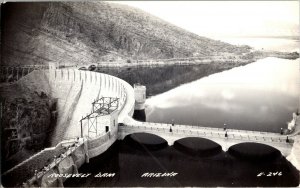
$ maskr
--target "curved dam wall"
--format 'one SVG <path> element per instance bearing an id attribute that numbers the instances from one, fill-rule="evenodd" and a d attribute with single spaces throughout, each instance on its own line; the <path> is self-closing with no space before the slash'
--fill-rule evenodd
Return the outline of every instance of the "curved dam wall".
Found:
<path id="1" fill-rule="evenodd" d="M 56 128 L 52 136 L 51 144 L 54 145 L 63 140 L 80 136 L 80 119 L 88 114 L 92 112 L 92 102 L 103 97 L 110 97 L 119 98 L 118 113 L 118 123 L 122 123 L 127 116 L 132 116 L 134 109 L 134 94 L 133 89 L 129 84 L 122 80 L 113 76 L 96 72 L 84 71 L 73 69 L 57 69 L 53 70 L 49 70 L 49 74 L 48 74 L 52 97 L 57 99 L 57 123 Z M 85 137 L 87 134 L 87 125 L 83 125 L 83 133 Z"/>
<path id="2" fill-rule="evenodd" d="M 105 74 L 87 71 L 81 71 L 73 69 L 61 69 L 51 70 L 50 68 L 48 75 L 52 97 L 57 98 L 57 124 L 52 139 L 51 143 L 55 145 L 59 142 L 73 137 L 77 137 L 81 135 L 80 119 L 88 114 L 92 111 L 92 102 L 103 97 L 110 97 L 119 98 L 119 102 L 117 112 L 117 123 L 123 123 L 133 115 L 135 99 L 134 98 L 134 90 L 128 83 L 116 77 Z M 112 126 L 110 131 L 96 138 L 84 140 L 85 149 L 76 149 L 76 152 L 81 155 L 74 153 L 72 158 L 65 164 L 59 164 L 63 168 L 58 170 L 59 173 L 65 173 L 71 169 L 77 169 L 81 166 L 83 161 L 88 162 L 90 158 L 98 156 L 104 152 L 117 140 L 118 134 L 118 126 Z M 47 175 L 44 175 L 40 185 L 49 184 L 58 185 L 65 180 L 62 180 L 58 177 L 52 179 L 57 181 L 48 182 L 49 179 Z M 83 136 L 86 137 L 88 132 L 86 122 L 83 126 Z M 80 163 L 75 161 L 81 161 Z"/>

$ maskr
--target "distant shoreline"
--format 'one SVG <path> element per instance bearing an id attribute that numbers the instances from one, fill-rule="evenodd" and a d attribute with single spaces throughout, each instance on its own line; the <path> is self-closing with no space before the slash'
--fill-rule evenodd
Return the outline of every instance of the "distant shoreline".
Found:
<path id="1" fill-rule="evenodd" d="M 300 37 L 298 36 L 221 36 L 218 38 L 274 38 L 272 39 L 276 38 L 289 39 L 299 39 Z"/>
<path id="2" fill-rule="evenodd" d="M 92 65 L 102 68 L 113 68 L 134 67 L 144 67 L 153 66 L 155 67 L 173 65 L 190 65 L 213 64 L 218 64 L 229 65 L 234 64 L 237 66 L 248 64 L 267 57 L 274 57 L 278 58 L 294 60 L 299 58 L 299 52 L 287 52 L 265 51 L 255 51 L 247 53 L 240 55 L 222 55 L 206 57 L 201 57 L 179 58 L 155 60 L 133 60 L 129 62 L 131 63 L 125 61 L 125 60 L 117 62 L 103 62 Z M 77 65 L 76 67 L 82 68 L 87 70 L 90 68 L 85 65 Z"/>

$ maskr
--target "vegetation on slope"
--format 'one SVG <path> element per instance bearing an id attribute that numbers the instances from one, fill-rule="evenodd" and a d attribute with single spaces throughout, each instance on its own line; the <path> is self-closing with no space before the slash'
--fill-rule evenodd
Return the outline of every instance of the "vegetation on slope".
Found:
<path id="1" fill-rule="evenodd" d="M 129 59 L 160 59 L 199 56 L 208 56 L 224 54 L 241 54 L 249 52 L 251 48 L 247 46 L 236 46 L 202 37 L 177 27 L 142 11 L 128 6 L 104 2 L 54 2 L 48 3 L 42 2 L 36 3 L 6 3 L 1 7 L 2 17 L 2 53 L 3 63 L 12 65 L 21 64 L 45 64 L 51 61 L 58 62 L 65 64 L 83 64 L 98 63 L 99 61 L 108 60 L 112 61 L 120 59 L 124 60 Z"/>
<path id="2" fill-rule="evenodd" d="M 51 130 L 51 124 L 54 120 L 52 115 L 55 110 L 55 100 L 51 98 L 46 80 L 42 74 L 37 74 L 36 72 L 32 72 L 31 74 L 12 84 L 1 84 L 0 86 L 1 124 L 1 156 L 2 172 L 10 168 L 19 163 L 34 153 L 44 148 L 47 137 L 47 133 Z M 32 81 L 34 80 L 38 80 L 38 82 Z"/>

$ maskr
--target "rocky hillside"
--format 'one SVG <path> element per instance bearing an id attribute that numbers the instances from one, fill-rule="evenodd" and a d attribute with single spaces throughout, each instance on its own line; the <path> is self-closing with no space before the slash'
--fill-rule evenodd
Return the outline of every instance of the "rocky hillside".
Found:
<path id="1" fill-rule="evenodd" d="M 17 82 L 12 84 L 8 83 L 0 85 L 0 98 L 1 112 L 0 116 L 1 130 L 1 162 L 2 166 L 1 171 L 3 172 L 8 169 L 17 164 L 28 157 L 28 155 L 44 148 L 44 145 L 48 135 L 47 132 L 52 131 L 51 122 L 55 123 L 52 117 L 52 110 L 55 106 L 55 100 L 51 98 L 49 89 L 50 87 L 46 77 L 40 73 L 33 72 L 28 76 L 23 78 Z M 33 80 L 38 78 L 39 82 L 33 82 Z"/>
<path id="2" fill-rule="evenodd" d="M 228 54 L 241 54 L 250 50 L 249 46 L 236 46 L 199 36 L 170 24 L 156 17 L 137 9 L 128 6 L 104 2 L 40 2 L 30 3 L 6 3 L 1 7 L 2 45 L 1 51 L 3 64 L 46 64 L 50 61 L 59 62 L 65 64 L 83 64 L 98 63 L 104 60 L 109 61 L 133 59 L 159 59 L 198 56 L 208 56 L 223 53 Z"/>

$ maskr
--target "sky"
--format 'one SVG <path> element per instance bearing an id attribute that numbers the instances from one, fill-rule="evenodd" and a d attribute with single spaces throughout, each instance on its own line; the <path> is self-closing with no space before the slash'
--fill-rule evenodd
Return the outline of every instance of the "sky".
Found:
<path id="1" fill-rule="evenodd" d="M 199 35 L 218 37 L 219 36 L 299 36 L 299 1 L 209 1 L 130 1 L 113 1 L 116 3 L 124 4 L 141 9 L 164 20 L 190 31 Z"/>

